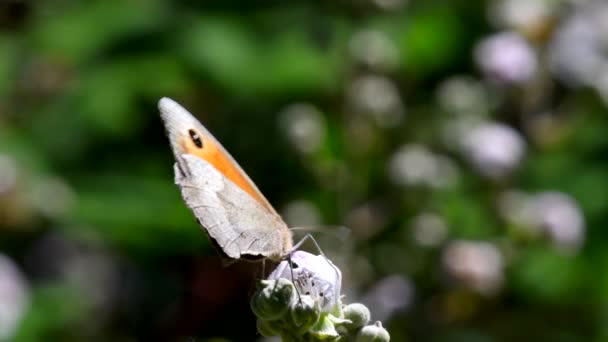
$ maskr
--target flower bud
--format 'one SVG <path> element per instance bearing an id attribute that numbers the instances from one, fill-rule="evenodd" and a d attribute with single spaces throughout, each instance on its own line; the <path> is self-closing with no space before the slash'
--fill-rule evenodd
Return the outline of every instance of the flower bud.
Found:
<path id="1" fill-rule="evenodd" d="M 375 324 L 371 325 L 364 326 L 358 333 L 356 338 L 356 342 L 389 342 L 390 338 L 389 334 L 386 329 L 383 328 L 381 322 L 377 321 Z"/>
<path id="2" fill-rule="evenodd" d="M 291 318 L 290 322 L 299 333 L 304 333 L 317 323 L 321 315 L 319 306 L 315 304 L 315 301 L 309 296 L 301 296 L 301 300 L 296 302 L 292 308 L 290 318 Z"/>
<path id="3" fill-rule="evenodd" d="M 288 280 L 284 278 L 280 278 L 276 280 L 264 280 L 260 282 L 262 286 L 253 296 L 250 304 L 252 310 L 257 317 L 263 320 L 273 320 L 280 319 L 285 315 L 296 299 L 296 295 L 294 285 Z"/>
<path id="4" fill-rule="evenodd" d="M 350 330 L 353 330 L 361 328 L 369 322 L 371 315 L 369 309 L 364 305 L 360 303 L 354 303 L 346 306 L 343 310 L 344 318 L 349 320 L 352 322 L 344 325 Z"/>
<path id="5" fill-rule="evenodd" d="M 335 328 L 334 324 L 331 319 L 331 315 L 327 314 L 322 314 L 318 322 L 314 326 L 310 328 L 309 332 L 312 337 L 321 340 L 327 339 L 330 340 L 339 336 L 339 334 Z"/>
<path id="6" fill-rule="evenodd" d="M 280 334 L 281 328 L 280 324 L 281 325 L 280 321 L 268 321 L 258 318 L 256 322 L 257 331 L 263 336 L 266 337 L 276 336 Z"/>

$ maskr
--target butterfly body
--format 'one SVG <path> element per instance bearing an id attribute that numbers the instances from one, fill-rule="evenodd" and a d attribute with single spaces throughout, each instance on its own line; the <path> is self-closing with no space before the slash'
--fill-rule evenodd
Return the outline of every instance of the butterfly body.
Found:
<path id="1" fill-rule="evenodd" d="M 181 190 L 182 197 L 208 235 L 224 255 L 232 259 L 271 259 L 277 261 L 282 259 L 293 250 L 293 240 L 292 235 L 286 224 L 234 159 L 199 121 L 188 111 L 171 99 L 163 98 L 159 101 L 159 107 L 176 161 L 174 168 L 175 174 L 175 181 Z"/>

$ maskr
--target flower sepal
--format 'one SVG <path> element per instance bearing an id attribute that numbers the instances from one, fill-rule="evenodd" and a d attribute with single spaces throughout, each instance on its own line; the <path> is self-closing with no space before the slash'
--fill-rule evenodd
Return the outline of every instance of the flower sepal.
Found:
<path id="1" fill-rule="evenodd" d="M 319 305 L 309 296 L 301 296 L 292 307 L 291 310 L 288 322 L 294 329 L 298 335 L 304 334 L 314 326 L 319 320 L 321 316 L 321 311 Z"/>
<path id="2" fill-rule="evenodd" d="M 274 280 L 262 280 L 259 285 L 259 288 L 254 295 L 250 303 L 252 310 L 257 317 L 263 320 L 275 320 L 282 319 L 288 312 L 290 308 L 296 300 L 296 290 L 293 284 L 287 279 L 281 278 Z"/>

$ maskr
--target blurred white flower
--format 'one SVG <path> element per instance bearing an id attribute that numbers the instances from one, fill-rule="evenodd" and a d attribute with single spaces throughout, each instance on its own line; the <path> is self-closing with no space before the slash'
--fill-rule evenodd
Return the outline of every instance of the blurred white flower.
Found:
<path id="1" fill-rule="evenodd" d="M 325 139 L 326 131 L 326 124 L 325 119 L 321 112 L 313 105 L 308 103 L 298 103 L 290 105 L 280 113 L 280 124 L 291 143 L 302 153 L 312 153 L 317 151 L 322 145 Z"/>
<path id="2" fill-rule="evenodd" d="M 0 254 L 0 341 L 9 341 L 15 333 L 20 323 L 30 304 L 29 291 L 29 287 L 24 277 L 15 263 L 7 256 Z"/>
<path id="3" fill-rule="evenodd" d="M 403 185 L 425 184 L 428 183 L 428 177 L 436 172 L 436 165 L 434 156 L 424 145 L 407 145 L 400 148 L 393 156 L 390 162 L 389 169 L 391 178 L 395 183 Z"/>
<path id="4" fill-rule="evenodd" d="M 600 67 L 598 67 L 597 72 L 595 76 L 592 81 L 592 85 L 600 96 L 604 103 L 604 104 L 608 104 L 608 58 L 603 60 Z"/>
<path id="5" fill-rule="evenodd" d="M 401 275 L 390 275 L 381 279 L 372 286 L 361 299 L 361 302 L 365 304 L 373 313 L 374 319 L 382 321 L 389 320 L 392 315 L 400 311 L 408 310 L 414 298 L 414 286 L 409 279 Z"/>
<path id="6" fill-rule="evenodd" d="M 397 65 L 398 59 L 398 50 L 396 46 L 384 32 L 378 30 L 368 29 L 356 32 L 352 37 L 349 43 L 349 49 L 351 54 L 355 60 L 367 66 L 381 70 L 391 70 Z"/>
<path id="7" fill-rule="evenodd" d="M 592 1 L 587 1 L 587 6 L 585 7 L 585 11 L 589 16 L 589 18 L 592 22 L 599 34 L 599 41 L 601 45 L 605 48 L 608 44 L 608 35 L 606 34 L 608 31 L 608 3 L 603 0 L 596 0 Z"/>
<path id="8" fill-rule="evenodd" d="M 522 229 L 526 229 L 533 234 L 545 233 L 559 250 L 566 253 L 571 253 L 579 250 L 585 240 L 585 223 L 582 211 L 574 199 L 564 193 L 551 191 L 543 192 L 533 195 L 527 194 L 520 191 L 512 190 L 501 195 L 499 199 L 499 208 L 501 215 L 504 219 Z"/>
<path id="9" fill-rule="evenodd" d="M 502 254 L 494 245 L 488 242 L 480 241 L 471 241 L 457 240 L 451 242 L 444 251 L 442 257 L 442 261 L 445 268 L 449 275 L 462 284 L 475 291 L 483 295 L 495 295 L 502 287 L 504 280 L 504 263 Z"/>
<path id="10" fill-rule="evenodd" d="M 55 177 L 44 177 L 33 184 L 29 194 L 29 200 L 32 206 L 38 210 L 43 214 L 50 217 L 59 216 L 67 213 L 73 206 L 76 201 L 76 195 L 72 189 L 63 179 Z"/>
<path id="11" fill-rule="evenodd" d="M 404 107 L 398 90 L 395 84 L 387 77 L 375 75 L 367 75 L 354 80 L 348 90 L 348 99 L 349 105 L 353 111 L 369 115 L 375 121 L 377 125 L 384 128 L 388 128 L 396 126 L 403 120 L 404 114 Z"/>
<path id="12" fill-rule="evenodd" d="M 0 154 L 0 194 L 7 192 L 15 188 L 17 182 L 18 174 L 18 170 L 16 161 L 11 157 L 7 155 Z"/>
<path id="13" fill-rule="evenodd" d="M 425 186 L 437 188 L 443 188 L 451 186 L 457 181 L 458 175 L 458 169 L 451 159 L 444 156 L 434 154 L 423 145 L 413 144 L 402 146 L 391 158 L 388 166 L 389 176 L 394 183 L 399 185 L 416 186 Z"/>
<path id="14" fill-rule="evenodd" d="M 321 222 L 321 215 L 316 205 L 310 201 L 304 200 L 294 200 L 287 204 L 287 205 L 282 212 L 282 216 L 286 223 L 291 227 L 300 226 L 298 227 L 309 226 L 318 226 Z"/>
<path id="15" fill-rule="evenodd" d="M 497 23 L 501 26 L 506 28 L 513 29 L 524 32 L 532 33 L 540 29 L 540 26 L 550 21 L 554 14 L 559 1 L 533 0 L 498 0 L 491 3 L 489 16 L 492 21 Z"/>
<path id="16" fill-rule="evenodd" d="M 537 68 L 537 58 L 534 50 L 526 40 L 518 34 L 513 32 L 503 32 L 491 36 L 481 41 L 476 47 L 474 53 L 476 62 L 484 74 L 491 79 L 504 83 L 511 84 L 519 84 L 528 82 L 535 75 Z"/>
<path id="17" fill-rule="evenodd" d="M 580 1 L 572 6 L 573 10 L 556 32 L 550 45 L 549 54 L 552 70 L 567 86 L 579 86 L 583 85 L 595 87 L 605 99 L 608 92 L 608 88 L 606 72 L 608 72 L 608 57 L 605 52 L 608 47 L 608 37 L 606 33 L 608 29 L 608 3 L 602 0 Z"/>
<path id="18" fill-rule="evenodd" d="M 453 76 L 442 82 L 438 88 L 436 96 L 440 105 L 445 112 L 461 115 L 474 115 L 481 116 L 487 113 L 488 107 L 488 95 L 485 88 L 480 82 L 469 76 Z"/>
<path id="19" fill-rule="evenodd" d="M 411 224 L 413 229 L 413 235 L 415 240 L 419 245 L 427 247 L 434 247 L 443 243 L 447 236 L 448 232 L 447 226 L 442 218 L 436 213 L 425 212 L 414 217 Z"/>
<path id="20" fill-rule="evenodd" d="M 500 123 L 486 123 L 477 126 L 471 129 L 468 134 L 464 136 L 461 145 L 464 155 L 478 172 L 487 177 L 494 179 L 501 179 L 518 167 L 524 156 L 526 147 L 524 139 L 517 131 L 510 127 Z"/>
<path id="21" fill-rule="evenodd" d="M 530 207 L 530 215 L 538 226 L 543 227 L 558 248 L 563 251 L 568 252 L 578 251 L 584 241 L 585 233 L 585 227 L 584 218 L 581 210 L 574 199 L 564 193 L 556 192 L 543 192 L 534 197 Z"/>
<path id="22" fill-rule="evenodd" d="M 608 103 L 608 56 L 606 52 L 608 48 L 608 3 L 604 1 L 595 0 L 578 3 L 573 13 L 557 33 L 551 45 L 551 58 L 553 70 L 567 85 L 579 86 L 584 85 L 593 87 L 599 94 L 605 103 Z"/>
<path id="23" fill-rule="evenodd" d="M 603 52 L 604 48 L 600 45 L 601 33 L 597 29 L 586 11 L 576 11 L 558 28 L 549 46 L 549 60 L 552 71 L 567 85 L 571 86 L 590 85 L 596 77 L 598 72 L 606 62 L 606 59 Z"/>

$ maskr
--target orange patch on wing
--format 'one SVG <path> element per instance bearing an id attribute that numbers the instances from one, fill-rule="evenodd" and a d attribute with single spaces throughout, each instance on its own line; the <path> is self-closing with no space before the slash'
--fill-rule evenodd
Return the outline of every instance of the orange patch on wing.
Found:
<path id="1" fill-rule="evenodd" d="M 270 207 L 268 203 L 251 185 L 244 175 L 239 170 L 213 141 L 199 134 L 202 138 L 203 143 L 203 147 L 199 148 L 193 143 L 191 139 L 185 137 L 181 142 L 181 146 L 186 153 L 197 156 L 210 163 L 226 177 L 239 187 L 246 192 L 262 205 L 272 212 L 275 210 Z"/>

